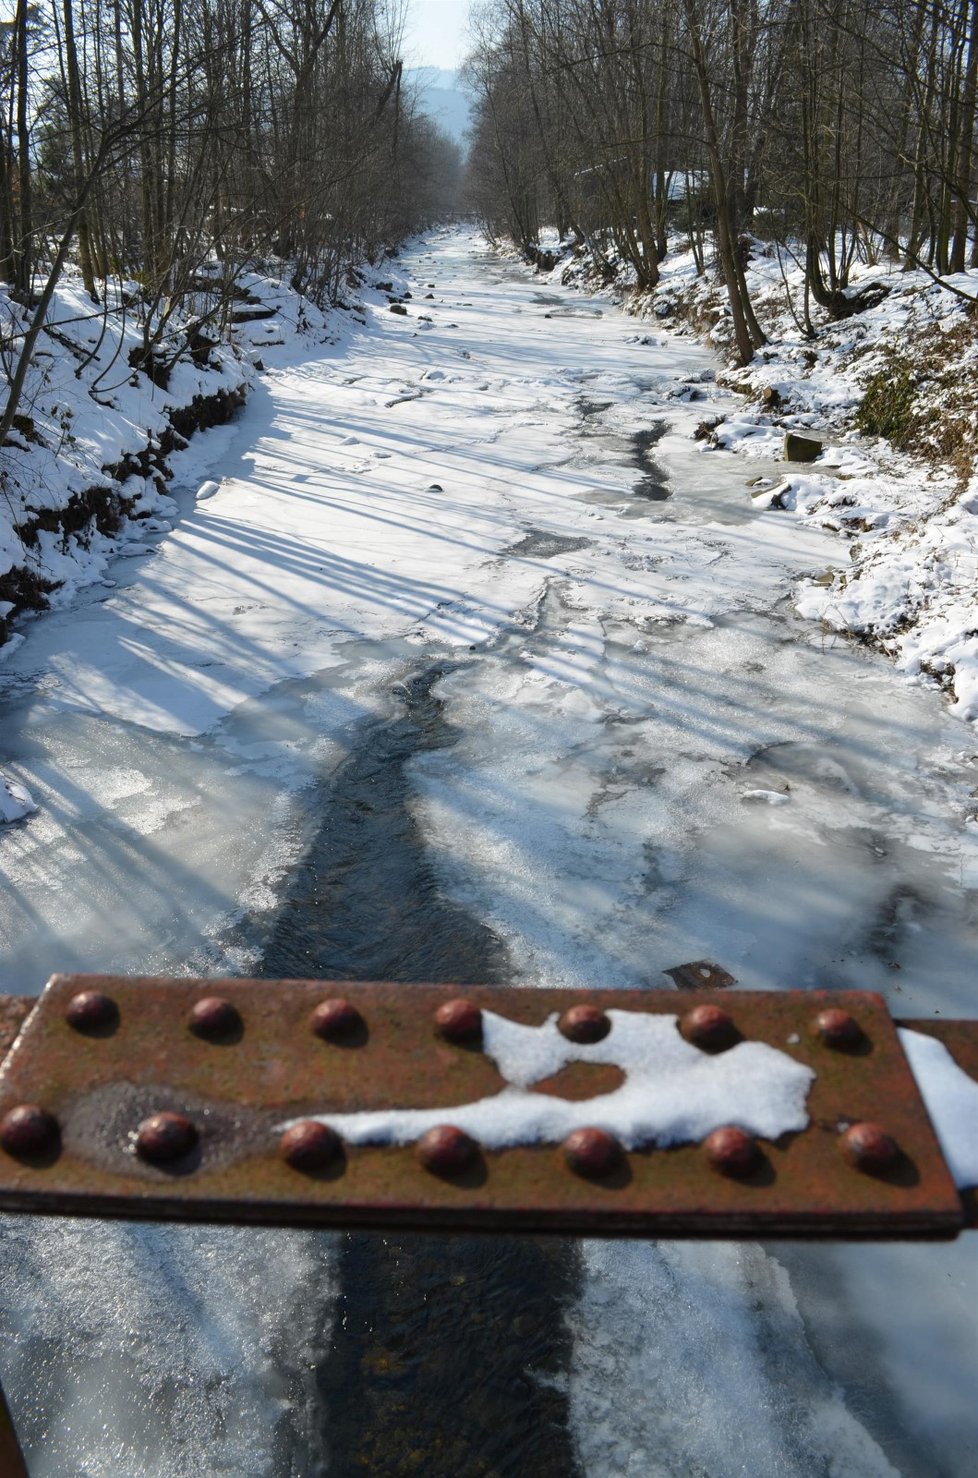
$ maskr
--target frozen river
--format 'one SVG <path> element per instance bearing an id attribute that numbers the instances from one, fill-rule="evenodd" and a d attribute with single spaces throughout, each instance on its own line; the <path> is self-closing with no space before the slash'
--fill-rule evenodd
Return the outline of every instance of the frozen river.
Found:
<path id="1" fill-rule="evenodd" d="M 234 429 L 210 433 L 191 450 L 221 488 L 204 503 L 186 493 L 169 535 L 113 565 L 112 584 L 36 622 L 0 671 L 0 762 L 33 791 L 40 813 L 0 832 L 0 987 L 33 993 L 53 969 L 509 981 L 538 985 L 665 985 L 664 968 L 712 958 L 748 987 L 852 986 L 882 991 L 896 1015 L 975 1015 L 978 948 L 978 740 L 933 691 L 911 687 L 882 660 L 797 619 L 792 586 L 846 560 L 843 541 L 752 506 L 746 482 L 769 469 L 694 441 L 696 425 L 731 402 L 706 351 L 598 300 L 547 289 L 461 231 L 435 236 L 407 254 L 408 316 L 390 315 L 382 298 L 336 348 L 271 368 Z M 0 1222 L 0 1372 L 36 1478 L 385 1473 L 440 1475 L 958 1476 L 975 1470 L 978 1281 L 974 1234 L 946 1247 L 465 1242 L 6 1220 Z"/>

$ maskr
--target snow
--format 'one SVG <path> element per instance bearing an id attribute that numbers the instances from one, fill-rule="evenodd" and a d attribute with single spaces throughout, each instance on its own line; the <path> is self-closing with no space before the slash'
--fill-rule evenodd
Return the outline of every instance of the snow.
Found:
<path id="1" fill-rule="evenodd" d="M 294 1410 L 313 1399 L 314 1368 L 323 1328 L 331 1325 L 336 1288 L 324 1275 L 324 1238 L 317 1233 L 256 1228 L 129 1225 L 91 1219 L 4 1217 L 4 1258 L 22 1269 L 15 1302 L 5 1297 L 3 1378 L 6 1393 L 26 1391 L 16 1410 L 18 1437 L 28 1451 L 32 1478 L 57 1478 L 68 1473 L 103 1478 L 154 1474 L 154 1478 L 183 1478 L 190 1473 L 257 1475 L 276 1473 L 291 1452 L 301 1473 L 309 1438 Z M 277 1372 L 283 1324 L 298 1365 L 286 1384 Z"/>
<path id="2" fill-rule="evenodd" d="M 850 542 L 848 550 L 831 557 L 831 578 L 796 589 L 797 610 L 823 627 L 871 641 L 892 657 L 910 681 L 941 684 L 960 718 L 978 720 L 978 638 L 975 634 L 975 581 L 978 570 L 978 539 L 973 512 L 978 486 L 974 430 L 978 409 L 965 388 L 975 383 L 978 349 L 972 305 L 978 298 L 978 269 L 947 279 L 947 289 L 926 272 L 896 270 L 884 260 L 854 264 L 852 287 L 878 285 L 889 290 L 879 305 L 834 325 L 822 318 L 816 340 L 806 340 L 786 306 L 785 281 L 799 303 L 803 286 L 799 262 L 778 257 L 778 248 L 755 241 L 746 273 L 752 297 L 770 341 L 747 367 L 730 368 L 723 379 L 754 399 L 772 390 L 779 399 L 775 409 L 742 402 L 719 417 L 701 446 L 706 457 L 725 450 L 749 459 L 779 460 L 785 430 L 809 433 L 826 443 L 810 472 L 787 471 L 756 495 L 756 506 L 790 513 L 803 524 L 834 531 Z M 716 279 L 698 277 L 689 251 L 670 251 L 655 295 L 633 301 L 629 309 L 684 327 L 687 321 L 724 350 L 730 350 L 730 323 Z M 916 379 L 923 426 L 912 456 L 855 429 L 854 418 L 870 378 L 908 364 Z M 957 472 L 941 459 L 941 433 L 951 415 L 963 423 Z M 563 261 L 549 275 L 549 281 L 587 285 L 586 263 Z M 622 267 L 618 284 L 626 291 L 630 274 Z M 957 401 L 947 375 L 964 388 Z"/>
<path id="3" fill-rule="evenodd" d="M 777 806 L 789 804 L 791 797 L 783 792 L 760 789 L 752 789 L 742 793 L 742 799 L 747 802 L 754 802 Z"/>
<path id="4" fill-rule="evenodd" d="M 611 1032 L 600 1042 L 584 1046 L 570 1042 L 558 1031 L 556 1012 L 541 1027 L 529 1027 L 483 1011 L 483 1049 L 496 1063 L 507 1086 L 497 1095 L 473 1103 L 425 1110 L 401 1109 L 318 1115 L 350 1143 L 409 1143 L 439 1124 L 450 1123 L 474 1136 L 485 1148 L 496 1149 L 534 1143 L 558 1143 L 576 1128 L 592 1126 L 616 1135 L 627 1149 L 702 1141 L 714 1128 L 732 1124 L 769 1139 L 807 1127 L 806 1098 L 814 1073 L 785 1054 L 762 1043 L 741 1042 L 723 1054 L 709 1055 L 687 1043 L 679 1033 L 677 1016 L 610 1010 Z M 615 1091 L 576 1102 L 527 1091 L 535 1083 L 578 1061 L 614 1065 L 625 1073 L 625 1081 Z"/>
<path id="5" fill-rule="evenodd" d="M 780 1249 L 733 1243 L 620 1243 L 592 1240 L 581 1246 L 585 1277 L 568 1319 L 574 1338 L 569 1392 L 573 1428 L 584 1474 L 655 1478 L 692 1474 L 731 1478 L 735 1475 L 837 1475 L 847 1478 L 894 1478 L 903 1471 L 889 1457 L 899 1438 L 876 1436 L 867 1414 L 884 1393 L 870 1388 L 855 1411 L 812 1340 L 810 1315 L 799 1304 Z M 936 1431 L 946 1433 L 958 1413 L 945 1407 Z M 892 1283 L 886 1301 L 894 1302 Z"/>
<path id="6" fill-rule="evenodd" d="M 898 1033 L 956 1185 L 961 1188 L 978 1186 L 978 1083 L 959 1067 L 944 1044 L 929 1035 L 902 1027 Z"/>
<path id="7" fill-rule="evenodd" d="M 4 452 L 4 496 L 0 501 L 0 576 L 23 569 L 52 588 L 50 604 L 62 607 L 103 577 L 108 559 L 121 552 L 132 552 L 153 533 L 168 532 L 177 511 L 155 470 L 148 476 L 126 474 L 127 460 L 155 454 L 156 465 L 173 468 L 180 483 L 182 466 L 188 469 L 200 458 L 196 445 L 187 461 L 180 452 L 162 459 L 160 440 L 172 434 L 171 415 L 191 407 L 197 399 L 244 392 L 255 381 L 254 365 L 282 365 L 315 355 L 325 343 L 342 338 L 342 330 L 314 303 L 298 295 L 284 275 L 238 271 L 234 287 L 250 307 L 269 316 L 233 325 L 229 340 L 217 343 L 201 365 L 184 356 L 173 365 L 164 391 L 141 370 L 128 369 L 130 356 L 142 347 L 142 326 L 131 305 L 142 291 L 136 283 L 108 285 L 104 305 L 93 305 L 69 270 L 56 289 L 17 413 L 26 420 L 25 431 L 14 431 Z M 132 502 L 117 531 L 99 532 L 91 521 L 71 534 L 44 528 L 23 540 L 17 531 L 32 524 L 40 512 L 59 513 L 92 489 L 114 490 Z M 0 288 L 0 327 L 14 344 L 25 327 L 23 310 Z M 161 346 L 164 354 L 183 344 L 198 321 L 195 316 L 172 314 Z M 353 270 L 349 279 L 372 300 L 378 300 L 376 268 Z M 216 306 L 213 296 L 204 292 L 197 307 L 202 314 Z M 218 489 L 214 483 L 198 494 L 206 499 Z M 357 302 L 344 303 L 351 316 Z M 222 264 L 211 263 L 219 279 Z"/>
<path id="8" fill-rule="evenodd" d="M 41 335 L 18 409 L 24 428 L 3 451 L 4 496 L 0 503 L 0 576 L 23 569 L 55 589 L 53 604 L 63 604 L 103 576 L 109 558 L 129 543 L 169 527 L 174 506 L 154 476 L 126 475 L 126 460 L 158 448 L 160 438 L 171 430 L 170 413 L 188 407 L 195 398 L 240 390 L 250 377 L 231 344 L 219 346 L 204 364 L 177 363 L 164 392 L 145 373 L 128 368 L 128 356 L 139 349 L 143 335 L 124 288 L 109 286 L 105 305 L 95 307 L 69 273 L 56 289 L 47 319 L 50 331 Z M 43 527 L 22 541 L 17 529 L 30 528 L 40 514 L 58 513 L 93 488 L 118 492 L 133 501 L 117 532 L 99 532 L 91 521 L 69 534 Z M 24 326 L 24 310 L 0 290 L 0 327 L 16 344 Z M 188 331 L 188 323 L 174 316 L 168 330 L 174 342 Z"/>
<path id="9" fill-rule="evenodd" d="M 38 809 L 29 791 L 24 785 L 0 772 L 0 824 L 17 821 L 34 812 Z"/>

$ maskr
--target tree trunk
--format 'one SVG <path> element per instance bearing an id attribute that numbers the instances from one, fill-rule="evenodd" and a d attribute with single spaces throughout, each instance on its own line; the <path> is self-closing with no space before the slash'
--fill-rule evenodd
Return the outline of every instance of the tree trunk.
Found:
<path id="1" fill-rule="evenodd" d="M 965 271 L 969 230 L 976 230 L 976 244 L 978 240 L 975 216 L 971 203 L 974 186 L 973 164 L 976 117 L 976 95 L 978 91 L 978 0 L 972 0 L 970 18 L 970 32 L 961 115 L 959 148 L 956 172 L 957 205 L 955 213 L 954 234 L 949 263 L 951 272 Z"/>
<path id="2" fill-rule="evenodd" d="M 732 195 L 722 155 L 713 104 L 711 83 L 699 19 L 695 7 L 695 0 L 684 0 L 703 115 L 705 138 L 717 217 L 717 250 L 724 279 L 733 322 L 734 338 L 740 363 L 745 366 L 751 362 L 756 346 L 745 310 L 749 300 L 742 272 L 738 273 L 736 229 L 731 210 Z"/>
<path id="3" fill-rule="evenodd" d="M 22 295 L 29 295 L 31 284 L 34 257 L 33 240 L 32 176 L 30 152 L 29 105 L 29 41 L 28 37 L 29 9 L 28 0 L 18 0 L 15 17 L 18 159 L 19 220 L 14 242 L 14 284 Z"/>
<path id="4" fill-rule="evenodd" d="M 74 191 L 76 198 L 80 193 L 85 172 L 82 97 L 71 0 L 63 0 L 65 78 L 67 85 Z M 94 275 L 88 212 L 83 207 L 77 225 L 79 264 L 85 290 L 94 304 L 99 302 Z"/>

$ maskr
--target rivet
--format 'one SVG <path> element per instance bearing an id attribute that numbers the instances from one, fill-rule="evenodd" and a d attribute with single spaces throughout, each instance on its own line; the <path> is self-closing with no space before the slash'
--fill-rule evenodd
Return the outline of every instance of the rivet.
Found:
<path id="1" fill-rule="evenodd" d="M 440 1005 L 434 1015 L 435 1024 L 440 1035 L 452 1042 L 472 1041 L 482 1036 L 482 1011 L 474 1002 L 464 998 L 456 998 Z"/>
<path id="2" fill-rule="evenodd" d="M 571 1132 L 563 1141 L 562 1148 L 566 1162 L 573 1171 L 581 1176 L 598 1178 L 608 1175 L 621 1163 L 623 1151 L 619 1141 L 612 1135 L 598 1128 L 582 1127 Z"/>
<path id="3" fill-rule="evenodd" d="M 198 1133 L 192 1122 L 186 1116 L 170 1111 L 161 1111 L 141 1122 L 136 1135 L 135 1146 L 140 1157 L 153 1163 L 166 1163 L 181 1158 L 194 1148 L 198 1140 Z"/>
<path id="4" fill-rule="evenodd" d="M 59 1137 L 59 1126 L 54 1116 L 36 1104 L 22 1104 L 10 1109 L 0 1121 L 0 1145 L 11 1156 L 28 1158 L 45 1154 L 56 1147 Z"/>
<path id="5" fill-rule="evenodd" d="M 713 1131 L 704 1141 L 704 1149 L 711 1165 L 719 1172 L 732 1177 L 742 1177 L 751 1174 L 758 1164 L 760 1157 L 758 1146 L 752 1136 L 736 1126 L 723 1126 Z"/>
<path id="6" fill-rule="evenodd" d="M 360 1012 L 348 1001 L 342 998 L 333 998 L 323 1002 L 315 1008 L 310 1017 L 310 1027 L 313 1033 L 323 1039 L 331 1040 L 341 1039 L 352 1035 L 363 1026 L 363 1019 Z"/>
<path id="7" fill-rule="evenodd" d="M 439 1125 L 426 1132 L 417 1145 L 417 1155 L 423 1166 L 434 1174 L 445 1176 L 459 1175 L 473 1162 L 478 1150 L 477 1143 L 462 1131 L 453 1125 Z"/>
<path id="8" fill-rule="evenodd" d="M 848 1048 L 858 1045 L 863 1039 L 864 1034 L 858 1023 L 849 1012 L 839 1008 L 827 1008 L 816 1015 L 812 1023 L 812 1030 L 829 1047 L 840 1049 Z"/>
<path id="9" fill-rule="evenodd" d="M 597 1006 L 586 1004 L 572 1006 L 560 1016 L 558 1023 L 559 1031 L 569 1040 L 583 1044 L 591 1044 L 603 1039 L 611 1030 L 611 1023 L 605 1012 Z"/>
<path id="10" fill-rule="evenodd" d="M 65 1010 L 65 1018 L 74 1029 L 81 1032 L 94 1032 L 107 1029 L 116 1025 L 119 1018 L 118 1007 L 113 999 L 101 992 L 94 990 L 87 990 L 79 993 L 72 997 Z"/>
<path id="11" fill-rule="evenodd" d="M 227 1037 L 239 1031 L 243 1023 L 237 1008 L 231 1002 L 219 997 L 207 997 L 196 1002 L 191 1011 L 188 1021 L 189 1028 L 195 1035 L 206 1038 L 216 1038 Z"/>
<path id="12" fill-rule="evenodd" d="M 305 1172 L 314 1172 L 325 1168 L 339 1158 L 342 1152 L 342 1142 L 339 1136 L 332 1128 L 315 1120 L 304 1120 L 292 1125 L 282 1133 L 279 1145 L 280 1156 L 293 1168 Z"/>
<path id="13" fill-rule="evenodd" d="M 739 1034 L 732 1016 L 721 1007 L 704 1003 L 685 1013 L 681 1019 L 680 1028 L 683 1037 L 693 1045 L 708 1051 L 721 1051 L 733 1045 L 738 1040 Z"/>
<path id="14" fill-rule="evenodd" d="M 866 1173 L 873 1173 L 883 1171 L 891 1167 L 899 1156 L 898 1146 L 892 1138 L 878 1123 L 863 1121 L 852 1125 L 839 1137 L 840 1152 L 850 1165 Z"/>

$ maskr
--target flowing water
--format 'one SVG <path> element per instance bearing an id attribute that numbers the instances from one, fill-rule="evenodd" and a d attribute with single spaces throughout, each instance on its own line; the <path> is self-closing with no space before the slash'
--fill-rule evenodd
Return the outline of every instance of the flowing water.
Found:
<path id="1" fill-rule="evenodd" d="M 572 1244 L 544 1239 L 350 1235 L 340 1238 L 336 1251 L 337 1317 L 328 1358 L 318 1370 L 324 1445 L 332 1472 L 492 1473 L 521 1471 L 561 1478 L 575 1469 L 563 1398 L 552 1382 L 567 1366 L 569 1335 L 561 1316 L 576 1281 L 577 1259 Z M 271 978 L 308 977 L 504 983 L 507 953 L 489 929 L 440 894 L 421 832 L 409 809 L 408 765 L 417 755 L 451 746 L 456 737 L 433 690 L 452 665 L 432 665 L 395 686 L 396 717 L 371 722 L 316 804 L 323 825 L 288 881 L 259 972 Z"/>
<path id="2" fill-rule="evenodd" d="M 745 482 L 768 469 L 694 443 L 702 396 L 721 406 L 708 355 L 689 341 L 638 332 L 613 306 L 546 291 L 459 232 L 415 248 L 407 265 L 436 284 L 432 329 L 378 312 L 373 328 L 318 361 L 284 366 L 254 398 L 217 468 L 229 487 L 202 512 L 190 502 L 153 559 L 119 562 L 115 586 L 37 622 L 0 680 L 0 758 L 43 802 L 37 818 L 0 834 L 0 980 L 7 990 L 35 990 L 53 968 L 228 973 L 577 985 L 665 985 L 664 968 L 703 956 L 725 965 L 744 987 L 863 985 L 883 991 L 896 1014 L 975 1014 L 978 742 L 930 690 L 910 688 L 879 659 L 803 625 L 791 611 L 792 581 L 846 559 L 840 542 L 752 508 Z M 131 1226 L 5 1217 L 0 1225 L 0 1373 L 35 1475 L 453 1475 L 965 1475 L 974 1470 L 977 1285 L 973 1235 L 949 1246 L 824 1247 L 416 1237 Z"/>

